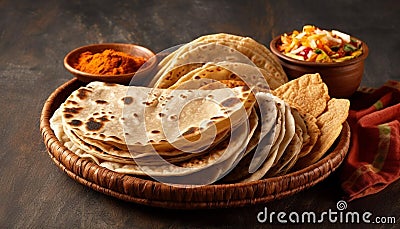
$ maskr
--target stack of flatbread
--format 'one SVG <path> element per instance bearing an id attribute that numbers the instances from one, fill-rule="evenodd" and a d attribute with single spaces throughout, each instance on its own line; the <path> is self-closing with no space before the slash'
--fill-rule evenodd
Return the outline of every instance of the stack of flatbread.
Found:
<path id="1" fill-rule="evenodd" d="M 348 99 L 340 99 L 330 98 L 327 87 L 323 82 L 319 74 L 307 74 L 283 85 L 272 91 L 277 107 L 277 117 L 275 138 L 266 160 L 256 169 L 252 169 L 251 162 L 253 156 L 252 152 L 243 158 L 235 168 L 223 180 L 227 182 L 245 182 L 257 180 L 266 177 L 271 177 L 285 174 L 291 171 L 304 168 L 313 164 L 323 157 L 335 141 L 340 134 L 342 128 L 342 124 L 346 121 L 350 105 Z"/>
<path id="2" fill-rule="evenodd" d="M 119 172 L 157 177 L 183 176 L 205 170 L 215 162 L 227 169 L 219 168 L 218 174 L 213 174 L 213 179 L 219 178 L 239 156 L 238 152 L 244 151 L 251 136 L 258 124 L 257 118 L 247 118 L 255 115 L 252 110 L 255 100 L 250 88 L 246 86 L 240 86 L 232 88 L 194 89 L 173 90 L 169 89 L 154 89 L 146 87 L 134 87 L 98 82 L 92 82 L 72 93 L 55 113 L 51 120 L 52 127 L 55 131 L 57 137 L 69 148 L 73 150 L 82 157 L 88 157 L 100 165 Z M 227 145 L 226 140 L 233 143 Z"/>
<path id="3" fill-rule="evenodd" d="M 262 76 L 271 89 L 274 89 L 287 82 L 288 79 L 282 67 L 275 56 L 263 45 L 249 37 L 243 37 L 235 35 L 221 33 L 202 36 L 182 46 L 167 56 L 160 62 L 158 72 L 154 77 L 149 86 L 159 88 L 168 88 L 182 77 L 186 79 L 196 74 L 202 77 L 201 73 L 195 74 L 205 68 L 199 68 L 207 63 L 217 63 L 232 70 L 231 66 L 235 64 L 246 68 L 250 75 L 241 74 L 239 78 L 246 82 L 247 85 L 260 84 L 257 86 L 266 85 L 258 79 L 255 81 L 248 81 L 252 78 Z M 222 80 L 221 76 L 218 80 Z"/>
<path id="4" fill-rule="evenodd" d="M 341 132 L 342 124 L 347 117 L 349 106 L 348 100 L 330 98 L 326 86 L 318 74 L 309 74 L 289 82 L 280 64 L 267 48 L 250 38 L 226 34 L 215 34 L 201 37 L 178 48 L 159 63 L 158 70 L 149 87 L 129 86 L 99 82 L 93 82 L 73 92 L 54 114 L 50 121 L 57 138 L 68 148 L 77 154 L 113 171 L 140 176 L 147 176 L 162 182 L 173 184 L 203 185 L 217 182 L 246 182 L 283 174 L 306 167 L 316 162 L 327 152 Z"/>

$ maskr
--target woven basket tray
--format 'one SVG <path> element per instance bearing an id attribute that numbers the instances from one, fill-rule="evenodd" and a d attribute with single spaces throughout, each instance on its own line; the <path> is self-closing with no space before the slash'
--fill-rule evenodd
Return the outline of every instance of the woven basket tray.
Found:
<path id="1" fill-rule="evenodd" d="M 74 180 L 99 192 L 127 201 L 151 206 L 182 209 L 215 208 L 237 207 L 267 202 L 288 196 L 310 187 L 323 180 L 341 164 L 348 150 L 350 139 L 350 130 L 348 124 L 344 123 L 341 133 L 335 145 L 328 155 L 315 164 L 304 169 L 282 176 L 242 184 L 218 184 L 192 188 L 175 187 L 152 181 L 114 172 L 100 166 L 86 159 L 81 158 L 66 148 L 59 142 L 51 128 L 49 121 L 54 112 L 74 90 L 83 85 L 80 81 L 74 79 L 67 82 L 55 90 L 47 100 L 42 111 L 40 123 L 40 129 L 49 154 L 54 163 Z"/>

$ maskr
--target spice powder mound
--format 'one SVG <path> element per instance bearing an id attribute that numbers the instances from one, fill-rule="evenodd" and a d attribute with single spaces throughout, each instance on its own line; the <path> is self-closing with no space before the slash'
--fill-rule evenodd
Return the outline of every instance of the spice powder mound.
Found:
<path id="1" fill-rule="evenodd" d="M 89 51 L 84 52 L 79 56 L 78 63 L 73 67 L 76 69 L 85 72 L 93 74 L 110 75 L 116 75 L 132 73 L 137 71 L 146 61 L 146 59 L 142 57 L 136 57 L 123 52 L 117 51 L 111 49 L 107 49 L 100 53 L 93 53 Z"/>

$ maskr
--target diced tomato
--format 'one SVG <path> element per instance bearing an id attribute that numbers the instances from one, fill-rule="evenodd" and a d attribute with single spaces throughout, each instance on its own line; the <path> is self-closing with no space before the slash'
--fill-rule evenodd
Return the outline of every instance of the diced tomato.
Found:
<path id="1" fill-rule="evenodd" d="M 312 48 L 306 47 L 308 48 L 306 48 L 300 52 L 299 51 L 298 55 L 303 56 L 303 57 L 306 61 L 308 59 L 308 55 L 311 50 L 312 52 Z"/>
<path id="2" fill-rule="evenodd" d="M 343 48 L 343 47 L 342 45 L 336 53 L 338 54 L 338 58 L 342 57 L 346 55 L 346 53 Z"/>

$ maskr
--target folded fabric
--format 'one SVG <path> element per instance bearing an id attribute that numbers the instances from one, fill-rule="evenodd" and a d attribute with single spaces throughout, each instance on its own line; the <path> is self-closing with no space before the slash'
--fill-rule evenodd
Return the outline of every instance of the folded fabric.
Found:
<path id="1" fill-rule="evenodd" d="M 351 143 L 349 152 L 344 162 L 340 172 L 341 184 L 346 196 L 344 197 L 349 201 L 379 192 L 393 182 L 400 178 L 400 83 L 395 81 L 389 81 L 382 87 L 370 93 L 362 92 L 357 92 L 351 99 L 351 105 L 348 120 L 351 130 Z"/>

